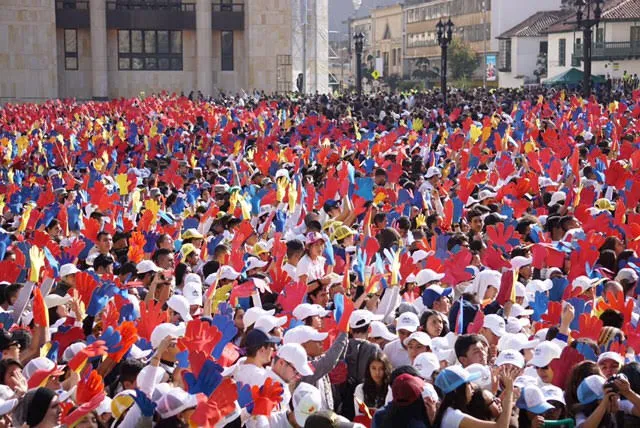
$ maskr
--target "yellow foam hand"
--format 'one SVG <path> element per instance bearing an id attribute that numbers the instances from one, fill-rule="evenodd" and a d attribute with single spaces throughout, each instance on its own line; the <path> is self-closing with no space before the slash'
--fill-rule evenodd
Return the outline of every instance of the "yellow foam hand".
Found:
<path id="1" fill-rule="evenodd" d="M 276 198 L 279 203 L 283 201 L 285 194 L 288 182 L 288 181 L 285 177 L 281 177 L 276 180 L 277 191 L 276 192 Z"/>
<path id="2" fill-rule="evenodd" d="M 34 283 L 38 283 L 40 276 L 40 272 L 44 265 L 45 258 L 44 251 L 36 246 L 31 246 L 29 253 L 31 265 L 30 274 L 29 280 Z"/>
<path id="3" fill-rule="evenodd" d="M 229 207 L 228 214 L 234 215 L 233 214 L 235 210 L 235 209 L 238 202 L 238 191 L 232 191 L 229 200 Z"/>
<path id="4" fill-rule="evenodd" d="M 230 295 L 230 292 L 233 286 L 233 282 L 232 284 L 228 284 L 224 286 L 217 288 L 212 297 L 212 312 L 215 312 L 219 304 L 227 301 Z"/>
<path id="5" fill-rule="evenodd" d="M 128 189 L 129 183 L 128 176 L 125 174 L 121 173 L 116 176 L 116 182 L 118 186 L 120 196 L 126 196 L 128 193 Z"/>
<path id="6" fill-rule="evenodd" d="M 424 214 L 419 214 L 416 218 L 416 227 L 421 227 L 426 226 L 426 219 Z"/>
<path id="7" fill-rule="evenodd" d="M 482 130 L 478 127 L 476 125 L 472 125 L 469 132 L 470 132 L 470 141 L 473 143 L 477 142 L 478 139 L 482 133 Z"/>
<path id="8" fill-rule="evenodd" d="M 246 155 L 245 156 L 247 160 L 252 161 L 254 157 L 255 151 L 255 149 L 251 148 L 246 151 Z"/>
<path id="9" fill-rule="evenodd" d="M 288 192 L 289 199 L 288 204 L 289 202 L 289 212 L 292 213 L 295 211 L 298 195 L 297 187 L 295 182 L 291 182 L 289 186 L 289 194 Z"/>
<path id="10" fill-rule="evenodd" d="M 424 127 L 422 119 L 418 118 L 417 118 L 413 121 L 412 128 L 413 130 L 417 132 L 421 131 Z"/>
<path id="11" fill-rule="evenodd" d="M 139 213 L 142 207 L 142 202 L 140 201 L 141 195 L 140 196 L 140 191 L 136 188 L 132 194 L 131 200 L 132 206 L 132 208 L 135 213 Z"/>
<path id="12" fill-rule="evenodd" d="M 24 232 L 26 229 L 33 207 L 33 205 L 29 204 L 27 204 L 24 209 L 20 224 L 18 228 L 18 232 Z"/>
<path id="13" fill-rule="evenodd" d="M 238 197 L 238 201 L 241 207 L 243 218 L 243 219 L 248 220 L 252 219 L 251 218 L 251 206 L 246 200 L 244 196 L 240 195 Z"/>
<path id="14" fill-rule="evenodd" d="M 158 202 L 154 199 L 150 199 L 145 202 L 145 208 L 150 211 L 155 215 L 156 217 L 160 209 L 160 206 Z"/>
<path id="15" fill-rule="evenodd" d="M 400 268 L 400 250 L 391 251 L 385 248 L 384 253 L 389 263 L 389 267 L 391 274 L 391 286 L 398 285 L 398 280 Z"/>
<path id="16" fill-rule="evenodd" d="M 13 184 L 14 182 L 14 173 L 12 168 L 7 172 L 7 176 L 9 183 Z"/>
<path id="17" fill-rule="evenodd" d="M 21 153 L 25 151 L 28 146 L 28 140 L 27 136 L 24 135 L 16 139 L 16 143 L 18 147 L 18 153 Z"/>

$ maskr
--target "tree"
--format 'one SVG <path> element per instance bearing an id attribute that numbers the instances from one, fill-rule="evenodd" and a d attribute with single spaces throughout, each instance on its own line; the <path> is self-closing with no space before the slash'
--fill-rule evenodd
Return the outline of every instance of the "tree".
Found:
<path id="1" fill-rule="evenodd" d="M 563 10 L 566 10 L 573 9 L 575 4 L 575 0 L 562 0 L 560 8 Z"/>
<path id="2" fill-rule="evenodd" d="M 478 59 L 475 52 L 471 48 L 469 44 L 458 38 L 454 38 L 449 46 L 448 57 L 448 66 L 450 75 L 452 76 L 454 80 L 465 79 L 470 78 L 478 66 Z"/>

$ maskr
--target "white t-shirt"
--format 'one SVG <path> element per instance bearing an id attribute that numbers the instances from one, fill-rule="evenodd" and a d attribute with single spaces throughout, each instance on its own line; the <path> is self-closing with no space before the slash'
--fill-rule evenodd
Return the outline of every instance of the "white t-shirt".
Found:
<path id="1" fill-rule="evenodd" d="M 363 385 L 362 383 L 356 386 L 354 393 L 354 400 L 355 416 L 359 416 L 363 414 L 360 412 L 358 403 L 356 399 L 364 403 L 365 402 L 364 398 Z M 385 398 L 385 405 L 392 400 L 391 387 L 388 387 L 388 391 Z M 371 407 L 368 408 L 372 410 L 372 412 L 378 409 Z"/>
<path id="2" fill-rule="evenodd" d="M 411 363 L 407 350 L 403 348 L 399 338 L 385 345 L 383 352 L 389 359 L 393 368 L 397 368 L 406 365 L 411 365 Z"/>
<path id="3" fill-rule="evenodd" d="M 298 281 L 298 276 L 297 267 L 289 263 L 286 263 L 283 267 L 282 269 L 286 272 L 293 281 L 296 282 Z"/>
<path id="4" fill-rule="evenodd" d="M 324 257 L 320 256 L 314 261 L 313 261 L 305 254 L 298 263 L 296 271 L 298 278 L 305 275 L 307 276 L 307 283 L 317 280 L 322 279 L 325 275 L 325 267 L 326 261 Z"/>
<path id="5" fill-rule="evenodd" d="M 265 369 L 259 367 L 253 364 L 240 363 L 233 373 L 233 377 L 236 382 L 246 384 L 251 386 L 255 385 L 262 386 L 262 381 L 265 377 Z"/>
<path id="6" fill-rule="evenodd" d="M 274 409 L 275 412 L 280 411 L 285 411 L 289 409 L 289 403 L 291 399 L 291 393 L 288 384 L 269 367 L 264 371 L 264 375 L 259 381 L 258 385 L 263 385 L 265 380 L 268 378 L 270 378 L 278 382 L 282 385 L 283 389 L 283 400 Z"/>
<path id="7" fill-rule="evenodd" d="M 634 404 L 627 400 L 619 400 L 619 410 L 628 415 L 631 415 L 633 412 Z M 582 426 L 585 422 L 587 420 L 587 416 L 583 413 L 578 413 L 576 416 L 576 427 L 578 428 Z"/>
<path id="8" fill-rule="evenodd" d="M 459 427 L 462 421 L 467 415 L 458 409 L 448 408 L 445 412 L 442 419 L 441 426 L 449 428 L 455 428 Z"/>

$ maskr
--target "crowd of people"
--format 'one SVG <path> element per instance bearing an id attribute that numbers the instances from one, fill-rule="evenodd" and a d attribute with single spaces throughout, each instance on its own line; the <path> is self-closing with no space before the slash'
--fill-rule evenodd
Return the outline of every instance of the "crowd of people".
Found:
<path id="1" fill-rule="evenodd" d="M 569 92 L 542 89 L 453 91 L 446 110 L 435 93 L 359 97 L 246 95 L 207 101 L 166 94 L 101 102 L 48 101 L 42 104 L 4 105 L 0 114 L 0 426 L 49 428 L 238 427 L 544 427 L 628 427 L 640 425 L 640 347 L 638 291 L 640 232 L 640 91 L 621 90 L 607 105 Z"/>

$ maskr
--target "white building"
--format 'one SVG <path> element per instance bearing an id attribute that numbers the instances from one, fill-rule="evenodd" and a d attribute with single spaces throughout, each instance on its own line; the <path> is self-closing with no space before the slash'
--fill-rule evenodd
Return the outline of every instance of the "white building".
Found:
<path id="1" fill-rule="evenodd" d="M 632 74 L 636 73 L 640 74 L 640 0 L 607 0 L 604 5 L 601 22 L 597 29 L 593 27 L 592 70 L 592 74 L 605 76 L 609 74 L 612 78 L 621 78 L 625 70 Z M 548 36 L 548 77 L 553 77 L 568 70 L 572 67 L 583 69 L 583 61 L 582 31 L 576 28 L 576 18 L 575 13 L 548 28 L 546 32 Z"/>
<path id="2" fill-rule="evenodd" d="M 547 35 L 543 31 L 568 16 L 567 11 L 556 11 L 540 11 L 498 36 L 499 48 L 498 68 L 499 72 L 499 82 L 501 87 L 516 88 L 531 83 L 537 83 L 540 77 L 546 77 L 544 63 L 548 53 L 548 44 Z"/>

